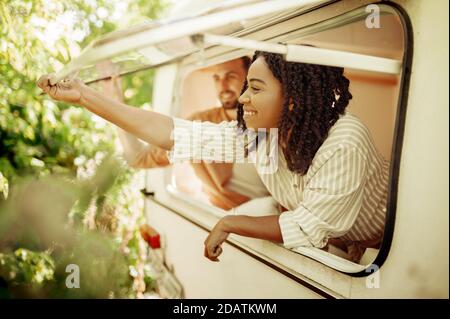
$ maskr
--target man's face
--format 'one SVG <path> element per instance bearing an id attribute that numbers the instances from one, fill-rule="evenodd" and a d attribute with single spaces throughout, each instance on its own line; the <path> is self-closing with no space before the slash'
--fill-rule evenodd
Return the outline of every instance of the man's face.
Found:
<path id="1" fill-rule="evenodd" d="M 213 77 L 218 97 L 222 105 L 226 109 L 232 109 L 235 107 L 237 100 L 240 95 L 246 76 L 247 71 L 245 70 L 242 59 L 238 59 L 220 64 L 215 66 L 211 67 L 211 70 Z"/>

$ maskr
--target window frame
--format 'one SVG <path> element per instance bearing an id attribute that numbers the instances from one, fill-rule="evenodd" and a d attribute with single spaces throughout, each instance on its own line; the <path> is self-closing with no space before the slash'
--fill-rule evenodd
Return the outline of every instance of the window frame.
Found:
<path id="1" fill-rule="evenodd" d="M 375 260 L 371 264 L 365 265 L 358 271 L 352 272 L 348 272 L 337 269 L 322 261 L 310 256 L 313 259 L 323 264 L 331 269 L 351 277 L 364 277 L 373 273 L 372 265 L 376 265 L 380 269 L 388 257 L 394 232 L 395 220 L 397 205 L 398 183 L 399 179 L 401 159 L 409 91 L 413 53 L 413 34 L 412 25 L 409 17 L 405 10 L 398 4 L 389 2 L 389 3 L 370 2 L 361 7 L 357 7 L 345 12 L 322 21 L 282 35 L 281 37 L 289 38 L 294 32 L 307 30 L 316 28 L 318 24 L 325 24 L 328 22 L 333 25 L 332 20 L 338 19 L 341 15 L 350 17 L 353 12 L 360 10 L 373 3 L 394 12 L 400 20 L 403 29 L 404 47 L 399 90 L 392 146 L 390 165 L 385 229 L 381 245 Z M 224 211 L 215 207 L 211 207 L 188 196 L 178 192 L 170 185 L 172 175 L 171 170 L 166 172 L 164 181 L 167 193 L 176 198 L 193 206 L 209 212 L 215 217 L 220 218 L 226 215 Z M 268 265 L 273 265 L 273 268 L 278 268 L 273 261 L 265 259 L 260 256 L 260 252 L 244 247 L 247 245 L 231 240 L 226 241 L 245 253 L 258 259 Z M 208 64 L 201 67 L 219 63 L 233 58 L 237 58 L 251 50 L 233 49 L 229 53 L 220 55 L 214 58 L 208 60 Z M 183 71 L 178 73 L 178 86 L 180 85 L 182 77 L 187 73 L 199 68 L 198 66 L 193 67 L 189 60 L 188 63 L 181 61 L 180 66 Z M 172 209 L 176 213 L 195 224 L 208 231 L 211 229 L 177 211 Z M 176 104 L 169 113 L 173 114 L 179 114 Z M 318 10 L 334 3 L 329 3 L 313 10 Z M 326 253 L 331 259 L 332 254 Z M 164 205 L 163 201 L 158 203 Z M 296 251 L 291 253 L 299 254 Z M 300 15 L 305 14 L 303 11 Z"/>

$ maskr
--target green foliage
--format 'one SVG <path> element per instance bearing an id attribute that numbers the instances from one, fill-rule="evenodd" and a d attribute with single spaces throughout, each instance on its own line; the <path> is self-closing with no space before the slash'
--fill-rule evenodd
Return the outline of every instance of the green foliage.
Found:
<path id="1" fill-rule="evenodd" d="M 28 283 L 39 284 L 45 281 L 53 279 L 55 269 L 55 265 L 53 260 L 47 252 L 34 252 L 23 248 L 19 248 L 14 253 L 8 254 L 0 253 L 0 264 L 3 268 L 0 268 L 0 276 L 9 280 L 14 280 L 17 284 Z"/>
<path id="2" fill-rule="evenodd" d="M 112 262 L 121 265 L 113 251 L 120 251 L 126 257 L 125 268 L 136 269 L 142 261 L 143 244 L 136 226 L 143 221 L 141 197 L 138 190 L 129 186 L 137 183 L 139 176 L 114 159 L 116 149 L 114 128 L 82 109 L 63 103 L 56 103 L 43 96 L 35 84 L 39 76 L 59 69 L 95 38 L 115 29 L 157 17 L 166 6 L 163 1 L 121 1 L 119 10 L 117 1 L 109 0 L 90 1 L 14 0 L 10 1 L 0 0 L 0 204 L 7 208 L 0 210 L 0 255 L 0 291 L 5 284 L 9 289 L 18 288 L 11 296 L 22 296 L 26 290 L 32 296 L 67 297 L 98 296 L 132 296 L 136 293 L 136 279 L 133 271 L 122 282 L 122 268 L 109 267 Z M 22 225 L 12 238 L 6 230 L 17 220 L 11 212 L 30 210 L 10 206 L 22 185 L 24 177 L 30 177 L 39 182 L 50 176 L 59 176 L 56 181 L 32 186 L 53 189 L 53 193 L 42 193 L 52 203 L 47 209 L 52 215 L 42 215 L 40 211 L 27 215 L 27 225 Z M 123 78 L 124 97 L 127 103 L 140 107 L 151 102 L 153 71 L 146 71 Z M 61 279 L 67 275 L 62 266 L 73 257 L 86 269 L 93 268 L 92 282 L 85 282 L 86 289 L 81 292 L 67 291 Z M 100 259 L 89 253 L 89 247 L 104 240 L 105 253 Z M 68 242 L 58 229 L 64 229 L 74 227 L 75 242 Z M 38 208 L 49 204 L 43 199 L 35 199 Z M 89 262 L 80 257 L 83 251 L 91 257 Z M 63 245 L 66 249 L 64 255 L 54 245 Z M 101 284 L 89 288 L 96 277 Z M 151 278 L 144 275 L 143 281 L 152 282 Z M 48 240 L 47 234 L 52 234 L 54 240 Z M 55 219 L 55 211 L 60 211 L 59 217 Z M 27 197 L 21 197 L 27 203 L 31 201 Z"/>
<path id="3" fill-rule="evenodd" d="M 142 239 L 134 235 L 127 243 L 121 236 L 126 225 L 114 224 L 113 219 L 126 218 L 130 213 L 125 207 L 122 211 L 114 211 L 107 195 L 116 188 L 124 186 L 119 181 L 120 172 L 124 170 L 123 163 L 114 157 L 104 157 L 92 176 L 83 180 L 51 175 L 37 179 L 31 177 L 17 179 L 9 197 L 0 207 L 0 276 L 6 283 L 7 289 L 0 287 L 0 294 L 7 297 L 70 298 L 88 298 L 131 297 L 135 295 L 134 286 L 135 279 L 130 271 L 130 267 L 136 267 L 136 256 L 130 253 L 124 254 L 122 247 L 127 247 L 129 251 L 134 251 Z M 66 285 L 67 274 L 66 267 L 71 264 L 77 265 L 81 271 L 80 289 L 68 289 Z M 79 205 L 81 200 L 88 204 Z"/>
<path id="4" fill-rule="evenodd" d="M 2 173 L 0 171 L 0 191 L 3 195 L 5 199 L 6 199 L 8 195 L 9 187 L 8 180 L 4 177 Z"/>

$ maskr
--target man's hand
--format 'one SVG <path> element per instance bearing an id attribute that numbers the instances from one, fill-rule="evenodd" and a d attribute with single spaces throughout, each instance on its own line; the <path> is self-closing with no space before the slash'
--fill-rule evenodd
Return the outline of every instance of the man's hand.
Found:
<path id="1" fill-rule="evenodd" d="M 83 92 L 85 85 L 81 80 L 77 79 L 68 80 L 64 80 L 60 82 L 53 85 L 50 84 L 50 78 L 54 76 L 54 74 L 48 74 L 43 76 L 38 80 L 37 85 L 54 100 L 70 103 L 76 104 L 80 104 L 83 96 Z"/>
<path id="2" fill-rule="evenodd" d="M 221 245 L 227 238 L 229 236 L 229 232 L 225 231 L 225 227 L 226 217 L 224 217 L 217 223 L 208 236 L 205 241 L 204 256 L 213 261 L 219 261 L 218 257 L 220 256 L 223 251 Z"/>
<path id="3" fill-rule="evenodd" d="M 103 61 L 96 64 L 96 67 L 101 77 L 106 77 L 110 76 L 110 78 L 105 80 L 101 81 L 101 85 L 103 89 L 104 94 L 120 101 L 123 101 L 122 84 L 121 80 L 118 66 L 112 63 L 111 61 L 107 60 L 108 61 Z"/>

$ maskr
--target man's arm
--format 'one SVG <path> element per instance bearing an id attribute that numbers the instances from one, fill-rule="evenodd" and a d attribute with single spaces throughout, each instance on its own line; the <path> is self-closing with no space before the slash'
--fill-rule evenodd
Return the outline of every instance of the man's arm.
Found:
<path id="1" fill-rule="evenodd" d="M 118 127 L 117 130 L 119 139 L 121 143 L 123 150 L 123 156 L 129 166 L 137 168 L 135 164 L 139 155 L 146 151 L 147 145 L 131 134 Z"/>
<path id="2" fill-rule="evenodd" d="M 118 136 L 123 149 L 123 156 L 130 167 L 137 168 L 151 168 L 169 165 L 169 161 L 167 157 L 166 151 L 157 147 L 147 144 L 143 142 L 133 135 L 118 127 L 117 128 Z M 123 98 L 121 78 L 118 76 L 113 75 L 109 80 L 102 81 L 103 94 L 114 98 L 118 101 L 123 102 Z M 111 75 L 114 71 L 114 65 L 106 63 L 102 63 L 98 65 L 100 72 L 104 75 Z"/>

